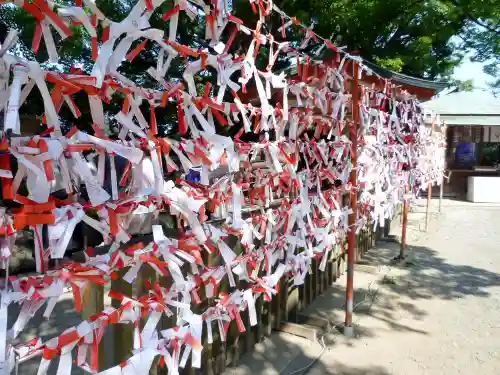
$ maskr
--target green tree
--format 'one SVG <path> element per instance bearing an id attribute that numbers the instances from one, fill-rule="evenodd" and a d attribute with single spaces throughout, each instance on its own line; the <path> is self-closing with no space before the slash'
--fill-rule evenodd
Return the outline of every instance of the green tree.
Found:
<path id="1" fill-rule="evenodd" d="M 288 13 L 295 13 L 305 18 L 312 14 L 318 17 L 318 25 L 315 29 L 323 35 L 333 35 L 338 44 L 345 45 L 351 50 L 358 50 L 363 57 L 391 69 L 413 76 L 430 79 L 449 76 L 453 68 L 462 60 L 462 54 L 456 53 L 449 39 L 459 33 L 467 22 L 462 20 L 454 7 L 443 2 L 435 0 L 426 1 L 418 0 L 374 0 L 306 1 L 283 1 L 285 9 Z"/>
<path id="2" fill-rule="evenodd" d="M 474 90 L 473 80 L 471 79 L 465 80 L 461 80 L 455 79 L 450 81 L 450 88 L 453 88 L 455 92 L 456 91 L 464 91 L 469 92 Z"/>
<path id="3" fill-rule="evenodd" d="M 365 58 L 390 69 L 414 76 L 429 79 L 449 78 L 455 66 L 459 64 L 466 53 L 472 51 L 476 61 L 492 61 L 487 67 L 489 73 L 496 74 L 496 63 L 500 56 L 498 42 L 500 0 L 285 0 L 275 0 L 275 4 L 289 15 L 294 15 L 307 26 L 315 22 L 314 30 L 320 35 L 329 36 L 337 46 L 346 46 L 347 51 L 355 51 Z M 0 6 L 0 42 L 4 38 L 8 30 L 12 28 L 20 31 L 20 41 L 17 52 L 30 59 L 36 58 L 40 62 L 47 61 L 47 53 L 43 41 L 36 56 L 30 49 L 36 21 L 25 11 L 11 4 Z M 93 64 L 90 48 L 90 38 L 84 28 L 73 28 L 73 36 L 61 42 L 55 33 L 60 63 L 49 68 L 68 72 L 72 65 L 80 66 L 89 74 Z M 158 88 L 158 84 L 145 73 L 148 67 L 155 65 L 160 48 L 149 41 L 147 46 L 132 63 L 124 62 L 119 71 L 143 87 Z M 193 21 L 182 12 L 179 22 L 177 42 L 197 49 L 212 49 L 205 40 L 205 18 L 198 15 Z M 114 21 L 120 21 L 126 16 L 136 1 L 132 0 L 97 0 L 96 4 L 107 17 Z M 61 118 L 72 120 L 68 122 L 87 129 L 91 122 L 86 95 L 81 92 L 74 97 L 83 115 L 78 119 L 73 119 L 69 109 L 63 106 Z M 258 18 L 252 10 L 248 0 L 232 0 L 233 14 L 243 20 L 244 24 L 252 28 L 256 25 Z M 157 109 L 156 116 L 162 131 L 173 133 L 172 128 L 176 121 L 176 103 L 169 103 L 166 108 Z M 150 20 L 151 26 L 165 31 L 167 36 L 169 23 L 162 20 L 162 14 L 173 7 L 173 1 L 167 0 L 154 13 Z M 283 39 L 278 29 L 283 22 L 278 13 L 274 12 L 264 22 L 262 33 L 272 33 L 278 42 Z M 243 55 L 247 49 L 252 37 L 239 32 L 230 49 L 231 54 Z M 180 81 L 187 60 L 177 56 L 168 73 L 168 80 Z M 297 49 L 304 37 L 303 26 L 296 25 L 287 29 L 285 37 Z M 314 58 L 326 58 L 329 52 L 325 47 L 318 55 L 323 43 L 312 41 L 300 52 L 309 54 Z M 22 106 L 22 111 L 27 111 L 31 114 L 42 115 L 43 106 L 39 95 L 30 94 L 29 105 Z M 200 92 L 208 81 L 214 83 L 215 74 L 210 68 L 195 76 Z M 256 58 L 261 70 L 266 67 L 269 49 L 262 45 Z M 105 110 L 115 114 L 121 106 L 122 97 L 118 93 L 112 102 L 105 105 Z M 274 69 L 287 67 L 290 63 L 290 58 L 281 53 Z M 233 27 L 230 23 L 226 28 L 221 40 L 226 42 Z M 142 108 L 147 117 L 149 108 L 145 102 Z M 56 0 L 56 6 L 68 3 L 62 0 Z M 457 36 L 461 42 L 453 42 Z M 232 99 L 229 91 L 227 99 Z"/>
<path id="4" fill-rule="evenodd" d="M 492 0 L 342 0 L 332 1 L 310 0 L 278 0 L 289 14 L 295 14 L 306 21 L 314 15 L 318 20 L 316 30 L 323 35 L 333 34 L 339 44 L 345 45 L 351 50 L 359 50 L 363 57 L 392 70 L 427 79 L 447 78 L 462 60 L 465 54 L 472 54 L 473 61 L 486 63 L 485 72 L 498 78 L 497 66 L 500 62 L 500 0 Z M 500 79 L 496 83 L 500 88 Z"/>
<path id="5" fill-rule="evenodd" d="M 31 46 L 36 23 L 34 18 L 24 10 L 11 5 L 0 5 L 0 43 L 4 39 L 9 29 L 19 30 L 20 40 L 16 53 L 30 60 L 36 60 L 46 68 L 67 73 L 72 66 L 77 66 L 89 75 L 93 65 L 90 37 L 83 27 L 74 27 L 72 36 L 62 41 L 56 32 L 53 33 L 59 56 L 59 62 L 55 65 L 46 62 L 48 58 L 47 51 L 42 40 L 37 54 L 33 53 Z M 154 42 L 148 42 L 148 47 L 143 49 L 132 62 L 124 61 L 119 68 L 119 72 L 139 85 L 145 88 L 160 89 L 160 84 L 145 72 L 148 68 L 156 65 L 159 48 Z M 195 20 L 191 20 L 187 17 L 180 17 L 178 29 L 178 43 L 200 48 L 207 44 L 204 40 L 204 17 L 198 16 Z M 83 91 L 74 95 L 74 99 L 82 114 L 79 119 L 75 119 L 68 108 L 63 104 L 60 113 L 60 117 L 66 124 L 67 129 L 73 125 L 91 132 L 90 124 L 92 123 L 87 96 Z M 96 5 L 109 20 L 119 22 L 125 18 L 135 4 L 136 0 L 97 0 Z M 171 125 L 176 122 L 176 110 L 175 103 L 169 103 L 165 108 L 158 107 L 156 114 L 159 130 L 163 132 L 171 131 Z M 156 10 L 150 19 L 151 27 L 166 31 L 166 38 L 168 34 L 168 22 L 163 21 L 161 17 L 165 12 L 173 7 L 173 2 L 167 0 Z M 43 103 L 40 95 L 32 94 L 28 97 L 28 102 L 21 107 L 21 113 L 40 116 L 44 113 Z M 178 57 L 172 63 L 168 73 L 168 81 L 180 81 L 186 64 L 186 59 Z M 105 112 L 114 114 L 118 112 L 124 97 L 118 92 L 110 103 L 103 103 Z M 204 82 L 212 79 L 212 72 L 208 71 L 201 75 L 197 76 L 198 83 L 203 86 Z M 147 119 L 149 115 L 149 106 L 145 101 L 140 108 Z M 101 40 L 102 30 L 99 25 L 98 30 L 98 39 Z M 65 1 L 58 0 L 56 4 L 69 4 Z M 134 42 L 132 48 L 138 45 L 142 40 Z M 110 126 L 116 125 L 109 119 Z"/>
<path id="6" fill-rule="evenodd" d="M 466 21 L 466 26 L 458 36 L 457 48 L 471 53 L 471 60 L 485 64 L 484 71 L 493 77 L 493 81 L 489 84 L 494 91 L 500 90 L 500 71 L 498 67 L 500 64 L 500 0 L 452 0 L 451 3 L 456 6 L 462 16 Z"/>

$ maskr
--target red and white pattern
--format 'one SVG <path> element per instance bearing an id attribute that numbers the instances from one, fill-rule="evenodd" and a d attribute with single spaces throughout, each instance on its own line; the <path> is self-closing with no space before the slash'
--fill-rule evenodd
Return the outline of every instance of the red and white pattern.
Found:
<path id="1" fill-rule="evenodd" d="M 211 342 L 214 321 L 222 339 L 233 319 L 241 333 L 247 329 L 239 313 L 248 309 L 251 327 L 257 324 L 255 301 L 262 294 L 267 301 L 277 294 L 281 277 L 292 277 L 296 286 L 302 284 L 314 258 L 323 272 L 328 257 L 349 231 L 360 231 L 365 225 L 382 223 L 405 198 L 406 185 L 410 182 L 413 193 L 429 182 L 442 181 L 444 140 L 426 130 L 418 102 L 407 94 L 397 101 L 391 97 L 390 83 L 382 93 L 363 91 L 359 106 L 358 163 L 359 186 L 349 185 L 351 142 L 342 135 L 352 103 L 346 88 L 354 63 L 366 70 L 361 59 L 346 54 L 324 39 L 325 47 L 337 53 L 338 62 L 314 64 L 285 42 L 276 43 L 259 22 L 253 30 L 229 13 L 226 1 L 218 0 L 212 9 L 199 0 L 179 0 L 162 18 L 169 23 L 169 35 L 150 27 L 149 19 L 163 1 L 139 0 L 122 23 L 108 20 L 91 0 L 76 1 L 76 6 L 59 7 L 55 13 L 49 1 L 14 2 L 37 19 L 33 48 L 38 49 L 42 36 L 51 62 L 57 61 L 52 28 L 63 38 L 72 35 L 70 25 L 78 23 L 90 33 L 95 64 L 89 76 L 75 69 L 68 73 L 43 70 L 39 63 L 12 54 L 18 37 L 13 29 L 0 49 L 0 108 L 5 113 L 4 131 L 15 136 L 0 143 L 1 152 L 16 157 L 19 167 L 13 175 L 8 158 L 0 159 L 4 198 L 22 204 L 22 209 L 1 209 L 1 261 L 7 267 L 17 230 L 33 229 L 38 276 L 10 277 L 0 295 L 0 374 L 10 374 L 17 355 L 21 361 L 40 355 L 39 375 L 44 375 L 52 358 L 60 356 L 58 374 L 68 374 L 75 365 L 91 373 L 147 375 L 156 355 L 173 375 L 191 359 L 193 367 L 200 368 L 203 329 Z M 120 308 L 109 308 L 44 343 L 39 338 L 14 348 L 11 344 L 34 314 L 43 307 L 47 318 L 66 287 L 72 290 L 76 311 L 80 311 L 88 284 L 108 286 L 119 270 L 127 269 L 122 279 L 132 284 L 145 263 L 172 282 L 169 288 L 150 283 L 148 294 L 134 299 L 111 290 L 109 296 L 121 302 Z M 124 363 L 107 370 L 98 368 L 98 347 L 107 326 L 126 322 L 134 323 L 134 355 Z M 58 270 L 47 270 L 47 259 L 62 259 L 77 224 L 82 222 L 101 233 L 110 251 L 105 255 L 89 256 L 83 264 L 67 262 Z M 217 47 L 224 29 L 231 26 L 234 31 L 217 55 L 176 44 L 178 19 L 183 13 L 192 19 L 205 9 L 207 41 Z M 125 59 L 132 61 L 148 41 L 161 49 L 157 64 L 144 71 L 163 86 L 163 91 L 142 88 L 117 70 Z M 44 100 L 46 133 L 25 138 L 20 132 L 19 109 L 35 85 Z M 77 118 L 80 112 L 71 96 L 82 91 L 88 95 L 94 130 L 91 135 L 75 128 L 63 135 L 58 113 L 64 103 Z M 176 218 L 179 234 L 174 238 L 166 236 L 161 225 L 152 225 L 153 241 L 127 246 L 132 236 L 138 233 L 137 218 L 155 218 L 166 209 Z M 155 109 L 175 102 L 181 141 L 157 136 Z M 284 19 L 279 33 L 286 36 L 286 28 L 296 23 L 269 1 L 249 1 L 262 20 L 275 11 Z M 208 88 L 199 96 L 194 78 L 209 65 L 218 73 L 214 97 Z M 279 53 L 296 56 L 298 74 L 289 78 L 282 72 L 272 72 Z M 342 206 L 341 195 L 360 193 L 361 205 L 354 228 L 346 224 L 350 209 Z M 192 56 L 183 74 L 185 85 L 168 81 L 169 68 L 174 58 Z M 237 32 L 253 36 L 245 55 L 235 57 L 227 52 Z M 104 113 L 103 104 L 119 91 L 125 98 L 119 113 Z M 254 60 L 261 46 L 270 48 L 267 70 L 258 71 Z M 120 124 L 118 140 L 109 140 L 104 131 L 111 116 Z M 7 327 L 7 308 L 10 303 L 21 304 L 21 311 L 12 327 Z M 160 332 L 156 327 L 163 314 L 171 317 L 175 312 L 177 326 Z M 216 302 L 201 314 L 192 313 L 192 306 L 200 303 L 200 293 Z M 242 102 L 247 85 L 255 85 L 260 105 Z M 217 134 L 216 124 L 240 128 L 234 138 Z M 220 254 L 224 262 L 217 266 L 203 264 L 204 253 Z M 305 28 L 301 48 L 319 40 L 311 27 Z M 111 192 L 104 188 L 106 157 L 110 164 Z M 261 135 L 259 142 L 241 142 L 241 135 L 252 132 Z M 235 235 L 243 247 L 235 252 L 224 240 Z M 200 183 L 188 182 L 186 176 L 192 169 L 200 170 Z M 116 155 L 127 160 L 124 174 L 117 175 Z M 270 91 L 281 90 L 282 102 L 273 108 Z M 77 198 L 74 186 L 85 185 L 88 201 Z M 50 194 L 62 188 L 70 195 L 66 201 L 58 200 Z M 42 226 L 48 226 L 49 248 L 43 249 Z M 149 122 L 138 107 L 146 100 L 150 106 Z M 181 179 L 166 180 L 165 172 L 181 171 Z M 97 41 L 97 24 L 106 30 L 106 40 Z M 229 281 L 232 293 L 218 292 L 223 280 Z M 26 181 L 29 196 L 19 194 L 21 182 Z M 236 280 L 245 281 L 248 289 L 236 289 Z M 233 102 L 224 102 L 225 92 L 233 92 Z M 147 315 L 146 325 L 140 330 L 139 320 Z M 231 78 L 236 71 L 242 72 L 238 80 Z M 138 38 L 143 42 L 132 48 Z"/>

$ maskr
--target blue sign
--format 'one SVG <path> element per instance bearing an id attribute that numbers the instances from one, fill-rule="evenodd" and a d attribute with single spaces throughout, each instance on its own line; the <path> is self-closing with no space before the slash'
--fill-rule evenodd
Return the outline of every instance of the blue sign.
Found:
<path id="1" fill-rule="evenodd" d="M 472 166 L 476 164 L 475 143 L 469 142 L 459 142 L 457 145 L 455 155 L 455 162 L 460 165 L 465 166 Z"/>

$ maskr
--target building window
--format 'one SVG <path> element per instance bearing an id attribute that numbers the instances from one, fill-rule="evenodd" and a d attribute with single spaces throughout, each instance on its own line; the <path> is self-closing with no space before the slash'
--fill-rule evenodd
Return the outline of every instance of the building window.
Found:
<path id="1" fill-rule="evenodd" d="M 500 143 L 496 142 L 489 142 L 487 143 L 483 143 L 483 147 L 482 158 L 479 165 L 484 166 L 493 167 L 497 167 L 500 163 Z"/>
<path id="2" fill-rule="evenodd" d="M 469 169 L 476 166 L 497 167 L 500 163 L 500 127 L 480 126 L 449 126 L 447 136 L 447 163 L 451 168 L 462 169 Z"/>

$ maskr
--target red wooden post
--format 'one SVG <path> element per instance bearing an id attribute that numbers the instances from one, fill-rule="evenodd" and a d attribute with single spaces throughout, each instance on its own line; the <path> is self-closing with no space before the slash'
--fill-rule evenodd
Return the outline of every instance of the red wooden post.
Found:
<path id="1" fill-rule="evenodd" d="M 425 230 L 427 233 L 428 229 L 429 221 L 429 216 L 430 206 L 432 194 L 432 184 L 430 181 L 428 184 L 428 192 L 426 210 L 426 217 Z"/>
<path id="2" fill-rule="evenodd" d="M 354 265 L 356 246 L 356 235 L 354 226 L 357 218 L 357 168 L 357 139 L 359 116 L 359 67 L 357 62 L 353 61 L 353 80 L 351 92 L 352 98 L 352 124 L 349 130 L 349 138 L 352 143 L 351 156 L 352 169 L 350 173 L 350 182 L 352 189 L 350 195 L 350 207 L 354 213 L 349 215 L 348 222 L 350 230 L 348 234 L 347 273 L 346 300 L 346 309 L 344 333 L 346 336 L 353 337 L 352 319 L 353 307 L 353 287 Z"/>
<path id="3" fill-rule="evenodd" d="M 407 196 L 410 190 L 409 185 L 408 185 L 405 190 L 404 204 L 403 208 L 402 221 L 402 233 L 400 251 L 399 260 L 403 260 L 405 256 L 404 251 L 405 253 L 406 243 L 407 221 L 408 221 L 409 201 L 406 196 Z"/>

